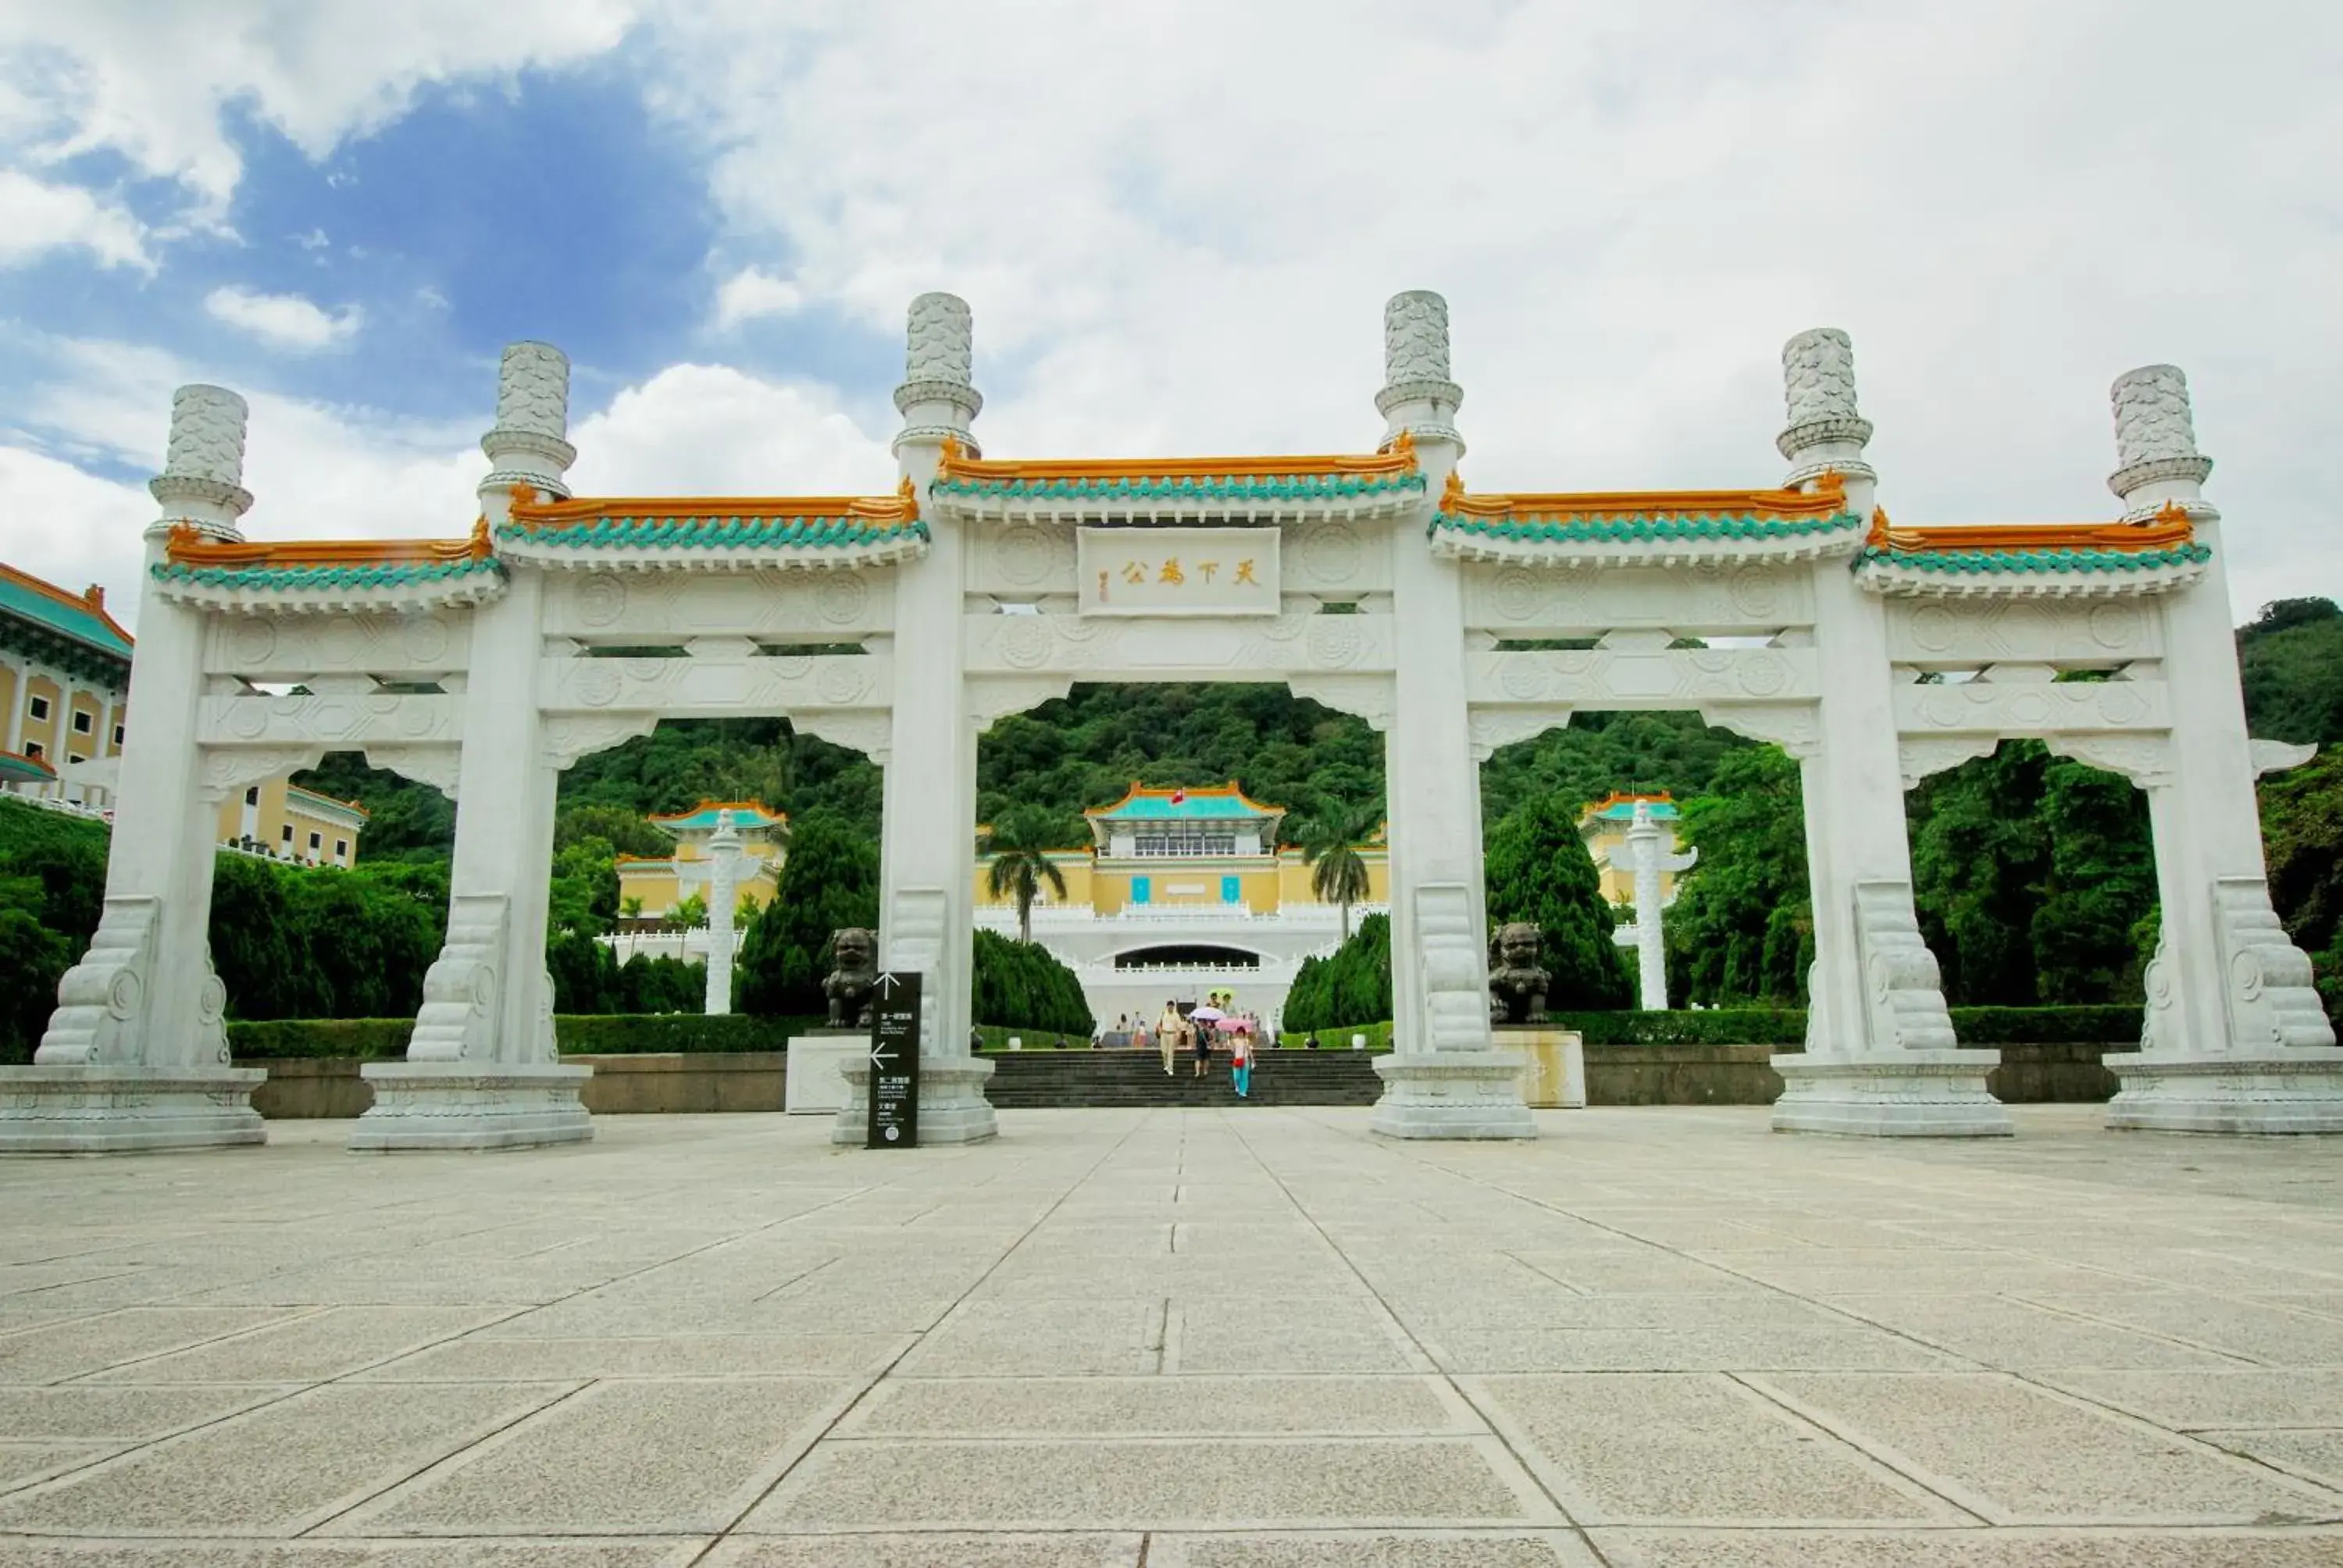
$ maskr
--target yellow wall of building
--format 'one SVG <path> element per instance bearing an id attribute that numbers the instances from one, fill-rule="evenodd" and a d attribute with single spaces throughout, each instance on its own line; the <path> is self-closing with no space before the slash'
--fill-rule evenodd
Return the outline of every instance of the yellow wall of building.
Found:
<path id="1" fill-rule="evenodd" d="M 1603 898 L 1614 904 L 1632 904 L 1634 898 L 1634 873 L 1612 868 L 1605 857 L 1615 849 L 1624 854 L 1630 822 L 1613 824 L 1607 820 L 1598 827 L 1581 830 L 1597 869 Z M 1660 877 L 1662 900 L 1665 901 L 1674 897 L 1675 873 L 1663 870 Z"/>
<path id="2" fill-rule="evenodd" d="M 46 760 L 67 783 L 73 780 L 67 771 L 71 760 L 118 756 L 121 748 L 113 736 L 124 721 L 122 694 L 100 683 L 58 679 L 45 673 L 35 673 L 21 655 L 0 649 L 0 749 L 5 749 L 12 716 L 16 727 L 16 753 Z M 75 715 L 85 715 L 86 729 L 75 729 Z M 32 713 L 36 701 L 45 708 L 40 718 Z"/>
<path id="3" fill-rule="evenodd" d="M 364 822 L 355 809 L 293 787 L 281 777 L 252 787 L 221 805 L 218 819 L 218 839 L 231 844 L 250 838 L 261 851 L 301 861 L 346 867 L 357 863 Z"/>
<path id="4" fill-rule="evenodd" d="M 1150 879 L 1149 907 L 1223 907 L 1222 878 L 1232 876 L 1239 879 L 1239 904 L 1254 914 L 1273 914 L 1288 903 L 1316 903 L 1311 886 L 1312 868 L 1302 862 L 1299 850 L 1286 849 L 1275 857 L 1111 859 L 1076 850 L 1052 856 L 1068 885 L 1062 900 L 1051 893 L 1041 905 L 1087 906 L 1101 918 L 1116 915 L 1132 903 L 1131 882 L 1134 876 Z M 1364 903 L 1387 902 L 1389 883 L 1387 851 L 1379 847 L 1361 851 L 1368 871 L 1369 890 Z M 979 907 L 1011 907 L 1014 900 L 992 896 L 989 887 L 990 858 L 979 855 L 972 868 L 972 889 Z"/>

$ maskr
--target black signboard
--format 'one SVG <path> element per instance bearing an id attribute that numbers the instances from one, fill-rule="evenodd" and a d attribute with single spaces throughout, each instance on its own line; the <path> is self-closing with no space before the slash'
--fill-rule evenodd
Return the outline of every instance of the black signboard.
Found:
<path id="1" fill-rule="evenodd" d="M 866 1149 L 912 1148 L 918 1144 L 917 1102 L 921 1010 L 921 974 L 885 972 L 878 978 L 873 1004 L 868 1125 Z"/>

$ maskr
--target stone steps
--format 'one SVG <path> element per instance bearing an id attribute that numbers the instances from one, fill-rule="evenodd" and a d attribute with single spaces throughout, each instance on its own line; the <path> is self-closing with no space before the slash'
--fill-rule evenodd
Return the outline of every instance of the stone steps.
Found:
<path id="1" fill-rule="evenodd" d="M 1249 1101 L 1233 1093 L 1226 1056 L 1215 1056 L 1206 1078 L 1194 1078 L 1192 1061 L 1182 1060 L 1168 1078 L 1155 1052 L 1117 1051 L 984 1052 L 996 1070 L 984 1087 L 987 1100 L 999 1109 L 1232 1106 L 1246 1103 L 1264 1105 L 1373 1105 L 1381 1097 L 1382 1082 L 1373 1070 L 1373 1056 L 1365 1051 L 1269 1051 L 1256 1058 Z"/>

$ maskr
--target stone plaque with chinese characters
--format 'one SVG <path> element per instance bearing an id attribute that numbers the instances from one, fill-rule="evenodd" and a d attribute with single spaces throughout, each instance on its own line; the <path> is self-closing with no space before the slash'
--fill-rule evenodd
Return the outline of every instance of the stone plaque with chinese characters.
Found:
<path id="1" fill-rule="evenodd" d="M 1278 574 L 1280 531 L 1274 528 L 1223 528 L 1084 527 L 1078 530 L 1081 615 L 1146 617 L 1277 615 L 1281 609 Z"/>

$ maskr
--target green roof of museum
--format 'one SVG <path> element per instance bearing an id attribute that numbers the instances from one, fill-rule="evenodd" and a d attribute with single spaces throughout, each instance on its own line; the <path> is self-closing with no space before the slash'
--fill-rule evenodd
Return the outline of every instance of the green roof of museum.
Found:
<path id="1" fill-rule="evenodd" d="M 65 638 L 86 648 L 126 661 L 133 653 L 133 638 L 106 611 L 103 590 L 96 587 L 78 596 L 10 567 L 0 565 L 0 614 Z"/>
<path id="2" fill-rule="evenodd" d="M 1202 820 L 1230 820 L 1283 816 L 1284 808 L 1255 802 L 1245 797 L 1238 784 L 1232 781 L 1222 786 L 1189 789 L 1145 789 L 1133 782 L 1124 799 L 1110 806 L 1086 809 L 1085 816 L 1095 819 L 1181 821 Z"/>

